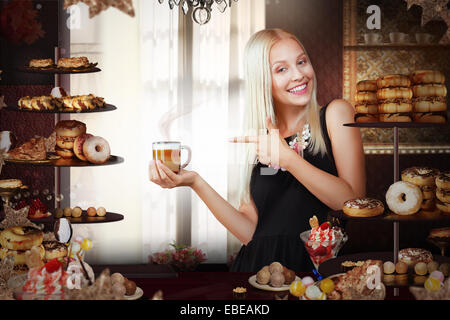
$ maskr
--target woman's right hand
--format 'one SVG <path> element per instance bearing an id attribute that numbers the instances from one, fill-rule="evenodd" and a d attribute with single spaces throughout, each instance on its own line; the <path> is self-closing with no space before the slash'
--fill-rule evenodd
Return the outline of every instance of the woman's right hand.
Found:
<path id="1" fill-rule="evenodd" d="M 149 167 L 149 173 L 150 181 L 161 186 L 163 188 L 171 189 L 175 187 L 184 186 L 192 187 L 198 175 L 195 171 L 188 171 L 183 169 L 177 174 L 172 171 L 159 160 L 151 160 Z"/>

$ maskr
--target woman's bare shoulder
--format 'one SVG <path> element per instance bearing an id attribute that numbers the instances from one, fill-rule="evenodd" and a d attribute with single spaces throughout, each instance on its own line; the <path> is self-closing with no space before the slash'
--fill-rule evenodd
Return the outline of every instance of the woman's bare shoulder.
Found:
<path id="1" fill-rule="evenodd" d="M 345 121 L 349 122 L 353 122 L 355 111 L 354 107 L 345 99 L 336 99 L 331 101 L 328 106 L 326 111 L 326 115 L 327 119 L 334 123 L 339 122 Z"/>

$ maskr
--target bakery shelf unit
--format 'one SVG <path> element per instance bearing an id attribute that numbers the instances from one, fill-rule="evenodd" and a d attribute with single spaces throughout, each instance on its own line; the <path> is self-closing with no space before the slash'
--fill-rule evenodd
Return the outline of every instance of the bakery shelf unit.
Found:
<path id="1" fill-rule="evenodd" d="M 419 222 L 433 220 L 446 221 L 450 221 L 450 216 L 443 215 L 439 212 L 438 214 L 424 215 L 417 214 L 409 216 L 399 216 L 388 211 L 381 216 L 369 218 L 358 218 L 346 216 L 342 211 L 335 211 L 328 213 L 331 217 L 340 221 L 344 220 L 363 221 L 368 223 L 375 220 L 382 220 L 393 224 L 393 237 L 394 241 L 393 248 L 393 260 L 395 265 L 398 261 L 399 243 L 399 224 L 402 222 Z M 393 159 L 394 163 L 393 182 L 394 183 L 400 180 L 399 164 L 399 136 L 398 132 L 399 128 L 415 128 L 438 127 L 443 127 L 448 124 L 425 123 L 417 122 L 374 122 L 372 123 L 350 123 L 343 125 L 348 127 L 369 128 L 381 128 L 392 129 L 394 130 L 393 139 Z M 350 258 L 346 256 L 342 256 L 346 258 L 346 260 Z M 398 295 L 398 292 L 394 291 L 394 294 Z M 387 260 L 388 256 L 384 258 Z"/>
<path id="2" fill-rule="evenodd" d="M 61 194 L 61 184 L 60 186 L 61 174 L 60 169 L 63 167 L 89 167 L 106 166 L 119 164 L 124 162 L 123 158 L 115 155 L 111 155 L 108 161 L 103 164 L 94 164 L 76 159 L 51 158 L 51 153 L 47 160 L 28 161 L 22 160 L 7 160 L 7 163 L 12 163 L 18 165 L 47 166 L 51 166 L 55 168 L 55 194 Z M 89 67 L 83 70 L 61 70 L 56 68 L 50 69 L 35 69 L 24 67 L 17 69 L 21 72 L 32 73 L 53 74 L 55 77 L 54 87 L 60 87 L 61 81 L 61 75 L 94 73 L 102 70 L 92 63 Z M 50 110 L 39 111 L 33 110 L 24 110 L 14 106 L 5 107 L 4 110 L 16 112 L 41 113 L 53 113 L 55 116 L 55 125 L 60 120 L 61 114 L 79 114 L 105 112 L 117 110 L 116 106 L 106 103 L 104 107 L 90 110 L 80 111 L 72 111 Z M 83 211 L 81 217 L 66 217 L 74 224 L 102 223 L 119 221 L 125 219 L 123 215 L 118 213 L 108 212 L 103 217 L 97 216 L 91 217 L 87 215 L 86 211 Z M 51 217 L 32 220 L 36 223 L 51 224 L 55 223 L 53 214 Z M 55 61 L 58 61 L 60 54 L 60 48 L 55 47 Z M 55 198 L 55 209 L 60 208 L 60 202 Z"/>

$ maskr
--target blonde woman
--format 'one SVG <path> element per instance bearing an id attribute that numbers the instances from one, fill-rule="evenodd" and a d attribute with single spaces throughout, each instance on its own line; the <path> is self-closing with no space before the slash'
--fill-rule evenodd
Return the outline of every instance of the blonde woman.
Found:
<path id="1" fill-rule="evenodd" d="M 247 93 L 246 120 L 248 132 L 264 132 L 256 136 L 237 137 L 230 141 L 247 143 L 251 145 L 242 177 L 240 205 L 238 211 L 225 200 L 196 172 L 183 170 L 177 175 L 158 161 L 150 163 L 150 180 L 164 188 L 190 186 L 204 202 L 219 221 L 243 243 L 230 271 L 255 272 L 276 260 L 296 272 L 312 270 L 313 266 L 299 236 L 301 232 L 309 229 L 309 218 L 316 215 L 321 222 L 326 220 L 328 210 L 340 210 L 347 199 L 365 196 L 365 169 L 363 149 L 359 129 L 342 126 L 354 121 L 354 109 L 347 101 L 336 99 L 321 108 L 316 101 L 316 79 L 313 67 L 300 41 L 292 34 L 280 29 L 267 29 L 254 34 L 247 44 L 245 58 L 246 89 Z"/>

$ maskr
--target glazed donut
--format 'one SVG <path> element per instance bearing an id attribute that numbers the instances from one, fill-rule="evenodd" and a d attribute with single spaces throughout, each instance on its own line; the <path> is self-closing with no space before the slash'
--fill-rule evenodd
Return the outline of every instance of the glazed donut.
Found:
<path id="1" fill-rule="evenodd" d="M 420 208 L 423 198 L 422 193 L 419 187 L 414 184 L 408 182 L 402 181 L 398 181 L 390 186 L 386 194 L 386 201 L 388 206 L 391 211 L 399 215 L 411 215 L 417 212 Z"/>
<path id="2" fill-rule="evenodd" d="M 360 105 L 356 105 L 355 108 L 356 113 L 369 114 L 377 114 L 378 112 L 378 105 L 376 104 L 362 104 Z"/>
<path id="3" fill-rule="evenodd" d="M 424 83 L 425 84 L 429 83 L 444 84 L 445 82 L 445 77 L 443 73 L 439 71 L 433 70 L 415 70 L 410 76 L 411 81 L 415 84 L 420 84 Z"/>
<path id="4" fill-rule="evenodd" d="M 450 172 L 445 172 L 438 174 L 435 180 L 436 186 L 441 189 L 448 190 L 450 189 Z"/>
<path id="5" fill-rule="evenodd" d="M 412 111 L 412 107 L 411 103 L 403 102 L 383 102 L 378 105 L 378 112 L 381 113 L 407 113 Z"/>
<path id="6" fill-rule="evenodd" d="M 110 155 L 110 147 L 108 142 L 104 138 L 97 136 L 88 138 L 83 145 L 83 153 L 89 162 L 96 164 L 100 164 L 104 163 L 109 159 Z"/>
<path id="7" fill-rule="evenodd" d="M 55 258 L 62 258 L 67 256 L 68 252 L 67 248 L 64 244 L 57 241 L 43 241 L 43 243 L 42 244 L 45 250 L 45 255 L 44 260 L 49 261 Z"/>
<path id="8" fill-rule="evenodd" d="M 89 134 L 85 133 L 87 134 L 82 134 L 75 139 L 74 144 L 73 150 L 76 157 L 81 160 L 83 161 L 87 161 L 87 160 L 83 153 L 83 145 L 86 140 L 91 137 L 93 137 L 93 135 Z"/>
<path id="9" fill-rule="evenodd" d="M 433 184 L 432 186 L 421 186 L 420 188 L 422 192 L 424 201 L 425 200 L 428 199 L 434 199 L 436 194 L 436 188 Z"/>
<path id="10" fill-rule="evenodd" d="M 378 100 L 397 99 L 412 99 L 413 95 L 413 92 L 411 88 L 399 87 L 395 87 L 397 88 L 382 88 L 377 91 L 376 95 Z"/>
<path id="11" fill-rule="evenodd" d="M 441 211 L 446 214 L 450 214 L 450 203 L 443 202 L 438 199 L 436 201 L 436 207 Z"/>
<path id="12" fill-rule="evenodd" d="M 450 227 L 445 227 L 443 228 L 436 228 L 431 230 L 429 234 L 429 237 L 434 238 L 439 238 L 450 237 Z"/>
<path id="13" fill-rule="evenodd" d="M 450 203 L 450 190 L 446 189 L 448 190 L 438 188 L 436 191 L 436 196 L 441 202 L 446 203 Z"/>
<path id="14" fill-rule="evenodd" d="M 55 127 L 56 137 L 56 145 L 61 148 L 66 149 L 72 149 L 73 147 L 74 141 L 76 137 L 86 132 L 86 127 L 85 123 L 75 120 L 62 120 L 57 123 Z"/>
<path id="15" fill-rule="evenodd" d="M 378 88 L 399 87 L 408 87 L 412 84 L 410 80 L 407 76 L 398 74 L 393 74 L 395 75 L 386 75 L 378 78 L 377 81 L 377 86 Z"/>
<path id="16" fill-rule="evenodd" d="M 412 90 L 414 97 L 426 97 L 431 96 L 446 97 L 447 93 L 447 90 L 445 85 L 437 84 L 423 84 L 419 85 L 412 86 Z"/>
<path id="17" fill-rule="evenodd" d="M 357 92 L 355 95 L 355 100 L 357 103 L 358 104 L 365 104 L 363 103 L 372 104 L 377 104 L 378 101 L 377 94 L 376 92 L 367 91 L 363 91 L 361 92 Z"/>
<path id="18" fill-rule="evenodd" d="M 0 251 L 0 259 L 4 259 L 8 256 L 13 256 L 14 258 L 14 265 L 25 265 L 26 263 L 26 252 L 29 250 L 9 250 L 6 248 L 1 248 Z M 43 246 L 41 245 L 39 246 L 38 246 L 41 258 L 43 259 L 45 255 L 45 251 Z"/>
<path id="19" fill-rule="evenodd" d="M 402 181 L 410 182 L 418 186 L 434 186 L 436 177 L 440 172 L 436 169 L 428 167 L 411 167 L 402 171 L 401 176 Z"/>
<path id="20" fill-rule="evenodd" d="M 370 198 L 359 198 L 355 199 L 352 199 L 345 202 L 343 207 L 343 211 L 346 215 L 354 217 L 371 217 L 381 215 L 384 211 L 384 207 L 383 203 L 379 200 Z"/>
<path id="21" fill-rule="evenodd" d="M 375 91 L 378 89 L 376 80 L 362 80 L 357 83 L 356 86 L 357 91 Z"/>
<path id="22" fill-rule="evenodd" d="M 12 250 L 28 250 L 35 246 L 40 246 L 43 240 L 43 232 L 35 228 L 31 227 L 26 227 L 16 226 L 3 230 L 0 235 L 0 244 L 5 248 Z"/>
<path id="23" fill-rule="evenodd" d="M 415 266 L 418 262 L 423 262 L 427 264 L 433 260 L 433 257 L 431 253 L 427 250 L 419 248 L 407 248 L 400 250 L 398 253 L 398 260 L 403 262 L 411 268 Z"/>

